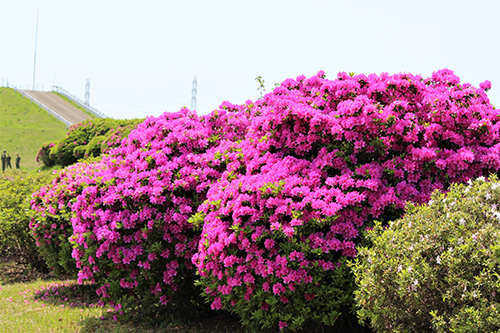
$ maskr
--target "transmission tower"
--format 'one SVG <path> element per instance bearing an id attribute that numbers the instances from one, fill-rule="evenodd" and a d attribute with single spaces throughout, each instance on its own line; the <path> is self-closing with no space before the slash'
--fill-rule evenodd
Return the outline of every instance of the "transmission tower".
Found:
<path id="1" fill-rule="evenodd" d="M 86 80 L 85 91 L 85 105 L 88 106 L 89 106 L 90 92 L 90 80 L 88 79 Z"/>
<path id="2" fill-rule="evenodd" d="M 197 96 L 197 82 L 196 75 L 193 80 L 192 87 L 192 94 L 191 105 L 191 109 L 192 111 L 196 110 Z"/>

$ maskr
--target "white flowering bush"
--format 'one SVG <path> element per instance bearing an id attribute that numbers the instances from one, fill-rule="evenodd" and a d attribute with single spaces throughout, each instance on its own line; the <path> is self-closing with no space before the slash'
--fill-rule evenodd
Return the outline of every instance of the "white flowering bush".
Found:
<path id="1" fill-rule="evenodd" d="M 407 214 L 403 218 L 392 222 L 386 229 L 379 224 L 367 233 L 373 243 L 373 247 L 361 249 L 353 269 L 359 289 L 354 293 L 359 309 L 358 314 L 362 322 L 371 321 L 371 326 L 378 332 L 492 332 L 500 330 L 500 183 L 494 175 L 488 182 L 482 177 L 468 184 L 453 185 L 447 194 L 439 192 L 434 193 L 428 205 L 419 206 L 409 205 Z"/>

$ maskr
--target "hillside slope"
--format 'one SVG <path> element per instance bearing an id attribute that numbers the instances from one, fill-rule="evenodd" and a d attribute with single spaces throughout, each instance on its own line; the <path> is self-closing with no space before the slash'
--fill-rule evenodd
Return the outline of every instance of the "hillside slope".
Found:
<path id="1" fill-rule="evenodd" d="M 31 103 L 27 98 L 23 98 L 21 94 L 16 92 L 10 88 L 0 88 L 0 152 L 6 151 L 12 158 L 12 165 L 15 169 L 15 157 L 18 153 L 21 158 L 21 168 L 31 171 L 36 170 L 39 166 L 35 159 L 37 153 L 42 144 L 49 141 L 57 141 L 62 139 L 65 135 L 67 130 L 65 125 L 36 105 Z"/>

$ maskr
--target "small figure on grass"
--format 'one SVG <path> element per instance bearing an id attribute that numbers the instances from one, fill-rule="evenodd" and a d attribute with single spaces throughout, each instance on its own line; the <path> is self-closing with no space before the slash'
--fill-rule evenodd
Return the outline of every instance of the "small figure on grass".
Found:
<path id="1" fill-rule="evenodd" d="M 17 154 L 16 161 L 15 160 L 16 165 L 16 169 L 20 169 L 20 164 L 21 156 L 20 158 L 19 154 Z"/>
<path id="2" fill-rule="evenodd" d="M 5 170 L 7 157 L 6 155 L 6 153 L 5 149 L 2 155 L 1 154 L 2 168 L 2 172 L 6 171 Z"/>
<path id="3" fill-rule="evenodd" d="M 6 167 L 11 168 L 12 170 L 11 162 L 11 158 L 10 154 L 7 154 L 6 159 Z"/>

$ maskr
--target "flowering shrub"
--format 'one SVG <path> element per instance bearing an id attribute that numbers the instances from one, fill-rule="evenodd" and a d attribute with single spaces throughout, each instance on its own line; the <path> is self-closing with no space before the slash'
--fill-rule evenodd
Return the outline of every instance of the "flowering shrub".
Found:
<path id="1" fill-rule="evenodd" d="M 82 192 L 83 188 L 93 183 L 92 176 L 98 170 L 102 169 L 104 166 L 97 161 L 88 160 L 68 167 L 58 172 L 51 182 L 51 183 L 41 188 L 32 195 L 31 208 L 33 211 L 31 222 L 29 226 L 39 248 L 40 252 L 46 260 L 48 266 L 57 274 L 77 272 L 76 262 L 72 257 L 72 245 L 68 239 L 73 233 L 72 225 L 70 220 L 73 215 L 71 208 L 72 201 Z"/>
<path id="2" fill-rule="evenodd" d="M 50 181 L 50 175 L 42 174 L 31 175 L 26 172 L 17 170 L 7 173 L 0 174 L 0 256 L 7 256 L 16 262 L 30 265 L 32 268 L 42 272 L 47 271 L 47 267 L 43 257 L 39 253 L 37 247 L 29 229 L 30 219 L 29 213 L 30 197 L 33 192 Z"/>
<path id="3" fill-rule="evenodd" d="M 101 154 L 108 153 L 112 149 L 121 145 L 122 140 L 128 136 L 132 130 L 136 128 L 138 124 L 142 123 L 145 119 L 131 119 L 117 127 L 111 129 L 104 135 L 104 139 L 100 143 L 100 150 L 97 154 L 97 147 L 95 152 L 92 152 L 92 148 L 88 148 L 87 156 L 97 156 Z"/>
<path id="4" fill-rule="evenodd" d="M 419 332 L 423 331 L 446 332 L 492 332 L 500 330 L 500 278 L 500 246 L 500 211 L 500 184 L 495 176 L 490 183 L 481 178 L 466 185 L 453 186 L 448 194 L 436 192 L 429 204 L 418 207 L 410 205 L 404 218 L 390 223 L 389 228 L 384 228 L 379 224 L 367 234 L 373 243 L 373 247 L 361 249 L 354 270 L 359 288 L 356 292 L 356 300 L 360 308 L 358 314 L 362 320 L 371 322 L 371 326 L 379 332 Z"/>
<path id="5" fill-rule="evenodd" d="M 125 308 L 132 304 L 159 309 L 158 305 L 195 305 L 198 292 L 193 286 L 195 265 L 201 277 L 199 283 L 213 309 L 225 308 L 239 314 L 247 326 L 296 330 L 311 323 L 332 325 L 353 308 L 354 277 L 347 263 L 364 241 L 360 234 L 377 219 L 385 223 L 401 217 L 407 202 L 425 203 L 435 189 L 447 189 L 448 185 L 499 170 L 498 110 L 493 109 L 484 91 L 491 86 L 485 81 L 479 89 L 463 83 L 449 70 L 441 70 L 426 79 L 410 74 L 355 76 L 340 73 L 335 81 L 326 80 L 322 72 L 311 78 L 289 79 L 258 101 L 239 105 L 225 104 L 208 116 L 198 116 L 186 109 L 156 118 L 150 117 L 102 159 L 100 167 L 74 193 L 63 188 L 55 196 L 69 195 L 72 214 L 72 256 L 76 261 L 79 282 L 90 281 L 100 284 L 98 294 Z"/>
<path id="6" fill-rule="evenodd" d="M 124 307 L 174 304 L 188 307 L 195 303 L 199 293 L 194 286 L 195 271 L 191 259 L 197 248 L 199 236 L 188 222 L 190 215 L 197 210 L 199 203 L 205 200 L 208 187 L 219 178 L 228 160 L 224 154 L 230 154 L 232 142 L 227 138 L 241 137 L 246 128 L 246 118 L 231 111 L 220 111 L 208 116 L 200 117 L 186 108 L 177 113 L 166 113 L 158 118 L 150 117 L 128 136 L 120 147 L 110 151 L 102 160 L 104 168 L 96 172 L 72 205 L 72 209 L 76 214 L 72 220 L 74 249 L 73 253 L 78 269 L 78 282 L 94 281 L 102 286 L 97 292 Z"/>
<path id="7" fill-rule="evenodd" d="M 51 155 L 51 148 L 55 146 L 55 144 L 53 143 L 47 143 L 42 145 L 42 146 L 39 150 L 36 157 L 36 161 L 39 163 L 43 163 L 45 166 L 50 167 L 56 164 L 55 157 L 56 156 Z"/>
<path id="8" fill-rule="evenodd" d="M 193 222 L 203 226 L 199 248 L 193 259 L 201 275 L 200 283 L 213 309 L 224 308 L 235 312 L 242 317 L 245 324 L 255 327 L 276 327 L 297 330 L 309 321 L 332 326 L 341 313 L 349 312 L 353 304 L 354 281 L 345 260 L 356 255 L 356 246 L 364 240 L 359 234 L 376 219 L 386 222 L 400 217 L 407 202 L 425 203 L 435 189 L 446 189 L 451 183 L 460 182 L 497 170 L 500 166 L 499 156 L 498 111 L 493 109 L 483 89 L 464 84 L 450 70 L 440 70 L 427 79 L 410 74 L 355 76 L 340 73 L 335 81 L 325 80 L 322 72 L 308 80 L 303 76 L 285 81 L 253 106 L 250 126 L 244 139 L 236 146 L 242 151 L 228 165 L 220 180 L 209 189 L 206 200 Z"/>

